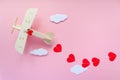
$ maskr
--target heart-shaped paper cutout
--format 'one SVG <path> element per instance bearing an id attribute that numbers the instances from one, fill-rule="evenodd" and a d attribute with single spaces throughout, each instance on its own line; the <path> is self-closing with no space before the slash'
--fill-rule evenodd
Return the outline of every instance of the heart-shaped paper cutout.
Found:
<path id="1" fill-rule="evenodd" d="M 93 58 L 92 59 L 93 65 L 96 67 L 99 65 L 100 61 L 101 60 L 95 57 Z"/>
<path id="2" fill-rule="evenodd" d="M 67 57 L 67 62 L 70 63 L 75 61 L 75 57 L 74 54 L 69 54 L 68 59 Z"/>
<path id="3" fill-rule="evenodd" d="M 108 53 L 109 59 L 110 61 L 114 61 L 117 56 L 115 53 L 111 52 Z"/>
<path id="4" fill-rule="evenodd" d="M 62 47 L 61 44 L 58 44 L 53 48 L 54 52 L 61 52 L 62 51 Z"/>
<path id="5" fill-rule="evenodd" d="M 89 60 L 85 58 L 85 59 L 82 60 L 82 67 L 86 68 L 86 66 L 87 68 L 90 64 Z"/>
<path id="6" fill-rule="evenodd" d="M 31 36 L 33 32 L 33 30 L 29 29 L 28 28 L 27 34 Z"/>

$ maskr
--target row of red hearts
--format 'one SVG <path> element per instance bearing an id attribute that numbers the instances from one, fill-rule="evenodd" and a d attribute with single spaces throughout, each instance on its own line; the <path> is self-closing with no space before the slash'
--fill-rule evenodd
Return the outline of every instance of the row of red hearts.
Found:
<path id="1" fill-rule="evenodd" d="M 90 63 L 88 59 L 84 58 L 82 61 L 82 67 L 86 68 L 87 67 L 91 64 Z M 62 47 L 61 44 L 58 44 L 53 48 L 54 52 L 61 52 L 62 51 Z M 69 54 L 68 59 L 67 57 L 67 62 L 70 63 L 75 61 L 75 57 L 74 54 Z M 110 61 L 114 61 L 116 57 L 116 54 L 112 52 L 110 52 L 108 53 L 109 59 Z M 95 57 L 93 58 L 92 59 L 93 64 L 95 67 L 99 65 L 100 61 L 100 59 L 99 59 Z M 32 30 L 28 30 L 27 34 L 31 36 L 32 36 L 33 31 Z"/>
<path id="2" fill-rule="evenodd" d="M 91 64 L 90 63 L 88 59 L 84 58 L 82 61 L 82 67 L 86 68 L 87 67 Z M 95 57 L 94 57 L 92 58 L 93 66 L 97 67 L 99 65 L 100 61 L 101 60 Z M 108 55 L 110 61 L 114 61 L 117 56 L 114 52 L 109 52 Z M 75 62 L 75 58 L 74 54 L 69 54 L 69 57 L 68 55 L 67 61 L 68 63 Z M 53 49 L 54 52 L 62 52 L 62 48 L 61 44 L 57 44 Z"/>

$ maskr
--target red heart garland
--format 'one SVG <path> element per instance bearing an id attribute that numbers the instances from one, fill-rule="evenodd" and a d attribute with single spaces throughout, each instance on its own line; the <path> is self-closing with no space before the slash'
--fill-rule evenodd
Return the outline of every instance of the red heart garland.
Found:
<path id="1" fill-rule="evenodd" d="M 109 59 L 110 61 L 114 61 L 117 56 L 115 53 L 111 52 L 108 53 Z"/>
<path id="2" fill-rule="evenodd" d="M 67 62 L 70 63 L 75 61 L 75 57 L 74 54 L 69 54 L 68 59 L 67 57 Z"/>
<path id="3" fill-rule="evenodd" d="M 86 68 L 86 66 L 87 68 L 90 64 L 89 60 L 85 58 L 85 59 L 82 60 L 82 67 Z"/>
<path id="4" fill-rule="evenodd" d="M 62 47 L 61 44 L 58 44 L 53 48 L 54 52 L 61 52 L 62 51 Z"/>
<path id="5" fill-rule="evenodd" d="M 33 30 L 29 29 L 28 28 L 27 34 L 31 36 L 32 36 Z"/>
<path id="6" fill-rule="evenodd" d="M 93 58 L 92 59 L 93 65 L 96 67 L 99 65 L 100 61 L 101 60 L 95 57 Z"/>

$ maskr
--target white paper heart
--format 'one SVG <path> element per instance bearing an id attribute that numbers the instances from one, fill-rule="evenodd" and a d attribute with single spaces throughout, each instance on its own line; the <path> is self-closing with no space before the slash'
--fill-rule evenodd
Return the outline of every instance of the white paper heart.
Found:
<path id="1" fill-rule="evenodd" d="M 73 66 L 70 70 L 72 73 L 79 74 L 87 70 L 87 68 L 83 68 L 83 67 L 79 65 L 77 65 Z"/>
<path id="2" fill-rule="evenodd" d="M 31 51 L 30 53 L 34 55 L 40 56 L 44 56 L 48 54 L 48 51 L 46 49 L 40 48 L 41 49 L 36 49 Z"/>
<path id="3" fill-rule="evenodd" d="M 69 17 L 67 15 L 63 14 L 56 14 L 51 16 L 50 17 L 50 21 L 57 23 L 61 22 L 67 19 Z"/>

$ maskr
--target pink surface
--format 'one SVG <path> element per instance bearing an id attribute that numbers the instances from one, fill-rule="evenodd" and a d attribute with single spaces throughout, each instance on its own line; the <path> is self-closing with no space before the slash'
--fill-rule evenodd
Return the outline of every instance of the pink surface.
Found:
<path id="1" fill-rule="evenodd" d="M 34 0 L 30 0 L 30 2 L 28 0 L 24 1 L 0 1 L 0 56 L 0 80 L 99 80 L 120 80 L 120 75 L 119 77 L 120 71 L 120 27 L 120 1 L 118 0 L 47 0 L 38 0 L 40 1 Z M 51 31 L 55 33 L 55 41 L 53 45 L 52 46 L 48 46 L 41 42 L 41 40 L 37 38 L 33 37 L 29 37 L 26 47 L 24 55 L 20 55 L 14 48 L 15 42 L 19 33 L 20 32 L 16 31 L 11 36 L 10 32 L 12 28 L 12 25 L 14 21 L 18 15 L 19 19 L 18 23 L 21 24 L 24 17 L 24 15 L 27 9 L 33 7 L 35 7 L 40 8 L 33 26 L 36 30 L 43 32 Z M 79 75 L 76 75 L 70 72 L 70 68 L 74 66 L 76 64 L 80 64 L 81 66 L 82 60 L 83 58 L 87 58 L 91 61 L 92 57 L 98 57 L 101 61 L 101 62 L 98 67 L 95 68 L 92 64 L 89 67 L 86 71 Z M 59 24 L 55 24 L 49 21 L 49 17 L 54 14 L 56 14 L 57 13 L 63 13 L 68 15 L 70 17 L 66 21 Z M 39 57 L 35 56 L 29 54 L 30 51 L 34 49 L 41 48 L 41 47 L 45 48 L 49 50 L 49 55 L 43 57 Z M 57 53 L 53 52 L 53 48 L 57 43 L 61 43 L 63 47 L 63 51 L 61 53 Z M 110 62 L 107 55 L 110 51 L 116 52 L 117 56 L 117 57 L 115 61 L 114 62 Z M 76 57 L 76 61 L 72 63 L 67 63 L 66 59 L 70 53 L 74 53 Z"/>

